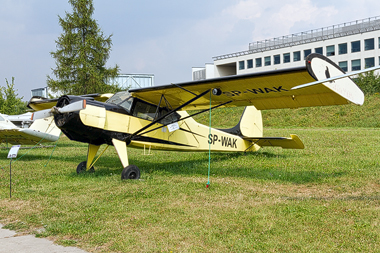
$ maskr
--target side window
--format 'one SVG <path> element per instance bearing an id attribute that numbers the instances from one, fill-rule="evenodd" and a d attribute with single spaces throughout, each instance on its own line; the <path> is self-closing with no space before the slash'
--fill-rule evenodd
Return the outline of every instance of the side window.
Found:
<path id="1" fill-rule="evenodd" d="M 143 119 L 152 121 L 157 118 L 161 117 L 167 114 L 170 111 L 166 108 L 161 108 L 159 109 L 159 113 L 156 118 L 155 115 L 156 117 L 157 106 L 147 103 L 143 101 L 135 99 L 137 100 L 134 105 L 133 110 L 133 116 Z M 167 117 L 166 117 L 160 121 L 159 122 L 166 125 L 171 123 L 176 122 L 180 119 L 180 115 L 175 112 L 173 113 Z"/>
<path id="2" fill-rule="evenodd" d="M 133 116 L 144 119 L 148 120 L 153 121 L 154 119 L 157 108 L 156 106 L 146 103 L 142 101 L 136 101 L 135 105 L 133 109 Z"/>
<path id="3" fill-rule="evenodd" d="M 176 112 L 173 113 L 167 117 L 166 117 L 160 121 L 160 123 L 166 125 L 176 122 L 180 119 L 180 115 Z M 160 108 L 160 117 L 167 114 L 169 112 L 167 108 Z"/>

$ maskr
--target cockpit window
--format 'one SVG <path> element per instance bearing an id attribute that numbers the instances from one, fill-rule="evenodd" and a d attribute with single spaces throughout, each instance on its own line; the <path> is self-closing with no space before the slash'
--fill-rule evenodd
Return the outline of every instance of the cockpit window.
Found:
<path id="1" fill-rule="evenodd" d="M 124 92 L 119 92 L 115 94 L 110 98 L 105 103 L 118 105 L 129 111 L 130 111 L 133 103 L 133 97 L 131 97 L 128 91 L 122 91 Z"/>
<path id="2" fill-rule="evenodd" d="M 147 103 L 138 99 L 137 98 L 133 108 L 133 116 L 144 119 L 152 121 L 165 115 L 170 111 L 166 108 L 159 108 L 158 112 L 157 110 L 157 106 L 152 104 Z M 170 115 L 166 117 L 159 121 L 159 123 L 166 125 L 170 124 L 171 123 L 176 122 L 180 119 L 180 115 L 175 112 Z"/>
<path id="3" fill-rule="evenodd" d="M 0 117 L 0 121 L 5 121 L 5 120 L 1 115 Z"/>
<path id="4" fill-rule="evenodd" d="M 107 100 L 106 103 L 110 104 L 114 104 L 117 105 L 124 101 L 125 100 L 130 97 L 130 95 L 128 91 L 123 91 L 121 92 L 115 93 L 112 97 Z"/>
<path id="5" fill-rule="evenodd" d="M 134 107 L 133 112 L 133 116 L 144 119 L 153 121 L 154 120 L 157 108 L 158 107 L 144 102 L 142 101 L 137 100 Z"/>
<path id="6" fill-rule="evenodd" d="M 131 110 L 131 109 L 133 102 L 133 97 L 130 97 L 128 98 L 119 104 L 119 106 L 123 107 L 124 108 L 130 112 Z"/>

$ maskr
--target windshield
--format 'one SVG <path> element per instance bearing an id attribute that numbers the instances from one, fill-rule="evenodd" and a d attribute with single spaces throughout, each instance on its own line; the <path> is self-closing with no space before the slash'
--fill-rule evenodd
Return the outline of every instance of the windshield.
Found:
<path id="1" fill-rule="evenodd" d="M 133 101 L 133 97 L 131 97 L 128 91 L 122 91 L 124 92 L 119 92 L 115 94 L 109 99 L 105 103 L 118 105 L 128 110 L 129 112 L 131 109 L 131 108 Z"/>
<path id="2" fill-rule="evenodd" d="M 105 102 L 109 104 L 113 104 L 117 105 L 121 103 L 123 101 L 130 97 L 130 95 L 128 91 L 121 91 L 123 92 L 119 92 L 115 94 Z"/>

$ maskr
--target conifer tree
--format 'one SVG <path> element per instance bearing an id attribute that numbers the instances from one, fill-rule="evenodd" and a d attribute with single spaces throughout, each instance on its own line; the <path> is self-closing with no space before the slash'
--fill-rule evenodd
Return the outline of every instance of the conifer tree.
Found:
<path id="1" fill-rule="evenodd" d="M 14 84 L 14 77 L 12 77 L 12 81 L 10 84 L 6 78 L 6 87 L 0 87 L 0 112 L 4 114 L 10 115 L 19 114 L 25 113 L 27 108 L 26 106 L 26 102 L 22 101 L 23 97 L 19 98 L 16 92 L 18 91 L 14 89 L 15 82 Z"/>
<path id="2" fill-rule="evenodd" d="M 112 41 L 111 39 L 112 35 L 105 37 L 103 33 L 98 26 L 97 22 L 92 17 L 94 10 L 92 0 L 68 0 L 74 9 L 72 14 L 66 12 L 65 19 L 59 16 L 59 23 L 63 30 L 63 32 L 56 42 L 56 51 L 50 53 L 56 62 L 56 68 L 51 70 L 58 80 L 54 80 L 49 76 L 47 76 L 47 83 L 49 88 L 54 92 L 59 92 L 65 94 L 79 95 L 82 94 L 101 93 L 114 92 L 118 90 L 116 85 L 106 84 L 111 80 L 117 76 L 119 71 L 119 67 L 107 68 L 105 63 L 109 58 L 109 54 L 111 50 Z"/>

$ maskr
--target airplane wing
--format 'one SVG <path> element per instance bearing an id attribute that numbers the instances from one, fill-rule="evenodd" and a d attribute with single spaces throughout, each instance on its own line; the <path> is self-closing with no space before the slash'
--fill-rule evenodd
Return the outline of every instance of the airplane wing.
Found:
<path id="1" fill-rule="evenodd" d="M 59 98 L 49 99 L 37 96 L 33 96 L 28 103 L 27 107 L 32 109 L 36 111 L 42 110 L 49 109 L 56 105 Z M 81 95 L 81 97 L 88 97 L 93 98 L 98 101 L 103 102 L 110 98 L 113 94 L 109 93 L 103 94 L 95 93 L 97 94 L 91 94 Z"/>
<path id="2" fill-rule="evenodd" d="M 243 139 L 248 140 L 262 147 L 264 146 L 281 147 L 285 149 L 304 149 L 304 145 L 297 135 L 290 134 L 291 138 L 279 137 L 243 137 Z"/>
<path id="3" fill-rule="evenodd" d="M 30 119 L 31 113 L 19 115 L 5 115 L 1 114 L 0 119 L 0 143 L 5 143 L 27 145 L 33 145 L 38 143 L 53 142 L 57 141 L 59 137 L 61 132 L 59 128 L 55 125 L 53 117 L 38 119 L 33 121 Z"/>
<path id="4" fill-rule="evenodd" d="M 13 145 L 17 144 L 26 145 L 33 145 L 38 143 L 42 141 L 43 142 L 54 142 L 58 140 L 59 136 L 60 135 L 56 135 L 45 133 L 31 129 L 1 129 L 0 132 L 0 143 L 9 143 Z"/>
<path id="5" fill-rule="evenodd" d="M 292 89 L 298 86 L 326 79 L 330 77 L 341 76 L 345 74 L 343 70 L 330 60 L 322 55 L 318 54 L 311 54 L 306 59 L 305 67 L 301 67 L 257 73 L 231 76 L 220 78 L 208 79 L 200 81 L 175 84 L 130 90 L 132 96 L 157 105 L 164 97 L 169 104 L 174 108 L 181 107 L 180 110 L 194 110 L 205 109 L 225 103 L 222 107 L 230 107 L 254 105 L 259 110 L 269 109 L 292 108 L 315 106 L 348 104 L 350 102 L 361 105 L 364 101 L 364 94 L 352 80 L 349 76 L 341 77 L 336 80 L 332 77 L 323 83 L 319 83 L 302 88 L 296 89 Z M 206 93 L 189 104 L 185 104 L 201 93 Z M 212 96 L 208 91 L 212 91 Z"/>

